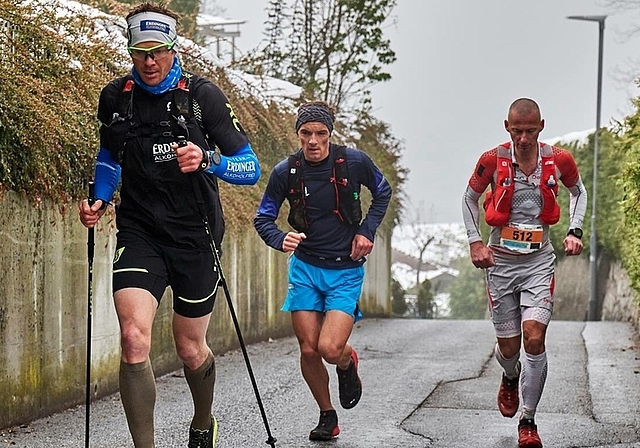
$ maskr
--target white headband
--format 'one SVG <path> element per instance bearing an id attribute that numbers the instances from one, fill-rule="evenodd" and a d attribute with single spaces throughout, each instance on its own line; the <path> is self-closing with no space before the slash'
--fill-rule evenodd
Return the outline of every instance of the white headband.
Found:
<path id="1" fill-rule="evenodd" d="M 158 42 L 168 44 L 174 44 L 177 38 L 176 29 L 177 22 L 172 17 L 152 11 L 145 11 L 132 16 L 127 20 L 128 26 L 128 47 L 133 47 L 143 42 Z"/>

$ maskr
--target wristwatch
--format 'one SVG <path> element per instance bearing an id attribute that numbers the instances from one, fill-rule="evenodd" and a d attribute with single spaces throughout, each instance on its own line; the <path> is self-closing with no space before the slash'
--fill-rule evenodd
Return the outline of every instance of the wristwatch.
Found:
<path id="1" fill-rule="evenodd" d="M 202 171 L 206 169 L 207 169 L 208 166 L 210 161 L 210 153 L 201 147 L 200 148 L 202 153 L 202 157 L 198 171 Z"/>
<path id="2" fill-rule="evenodd" d="M 578 239 L 582 239 L 583 233 L 582 229 L 580 228 L 572 228 L 571 230 L 570 228 L 567 234 L 568 235 L 572 235 L 578 238 Z"/>
<path id="3" fill-rule="evenodd" d="M 209 150 L 205 150 L 201 147 L 203 157 L 202 158 L 200 165 L 198 169 L 200 171 L 205 170 L 209 167 L 215 166 L 219 166 L 221 163 L 221 155 L 215 151 Z"/>
<path id="4" fill-rule="evenodd" d="M 210 150 L 208 151 L 209 161 L 210 161 L 212 165 L 218 166 L 220 165 L 222 160 L 221 157 L 220 153 Z"/>

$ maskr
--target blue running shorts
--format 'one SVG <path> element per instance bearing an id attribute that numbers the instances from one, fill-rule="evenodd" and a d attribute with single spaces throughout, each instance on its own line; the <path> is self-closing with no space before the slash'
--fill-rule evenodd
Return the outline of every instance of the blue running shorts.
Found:
<path id="1" fill-rule="evenodd" d="M 338 310 L 353 316 L 355 321 L 362 318 L 358 303 L 362 290 L 364 275 L 364 266 L 344 269 L 331 269 L 321 268 L 304 262 L 294 255 L 289 258 L 288 280 L 289 279 L 288 293 L 281 311 L 317 311 L 322 313 L 333 310 Z"/>

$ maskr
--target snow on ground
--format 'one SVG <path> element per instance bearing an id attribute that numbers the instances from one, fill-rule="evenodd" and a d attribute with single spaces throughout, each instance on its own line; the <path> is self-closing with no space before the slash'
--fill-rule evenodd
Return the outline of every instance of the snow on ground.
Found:
<path id="1" fill-rule="evenodd" d="M 47 8 L 54 7 L 58 16 L 83 16 L 91 18 L 96 36 L 106 45 L 110 46 L 124 55 L 127 55 L 126 21 L 123 17 L 106 14 L 88 5 L 71 0 L 58 0 L 54 2 L 34 0 L 33 3 Z M 266 106 L 272 102 L 293 108 L 295 99 L 299 98 L 302 90 L 300 87 L 285 81 L 269 77 L 261 77 L 234 70 L 227 69 L 227 73 L 230 79 L 242 94 L 254 96 Z M 179 55 L 181 51 L 186 52 L 214 67 L 225 67 L 226 63 L 216 56 L 215 46 L 203 47 L 188 39 L 178 36 L 177 50 Z M 216 24 L 225 25 L 231 20 L 208 15 L 200 15 L 198 19 L 198 25 L 209 26 Z M 59 31 L 64 33 L 64 29 Z"/>
<path id="2" fill-rule="evenodd" d="M 293 111 L 295 107 L 295 101 L 299 99 L 302 93 L 302 88 L 286 81 L 271 77 L 265 76 L 257 76 L 235 70 L 227 70 L 227 74 L 229 78 L 242 92 L 248 93 L 258 98 L 265 104 L 271 101 L 275 101 L 281 105 L 285 105 Z"/>
<path id="3" fill-rule="evenodd" d="M 426 265 L 420 275 L 420 283 L 426 279 L 432 279 L 446 273 L 456 277 L 459 273 L 449 266 L 452 260 L 468 255 L 466 236 L 466 231 L 462 223 L 436 223 L 434 224 L 412 224 L 396 226 L 392 235 L 392 248 L 417 259 L 419 255 L 420 248 L 429 238 L 434 237 L 433 241 L 428 245 L 422 259 Z M 416 283 L 417 270 L 407 264 L 395 261 L 392 265 L 392 274 L 405 290 L 413 287 Z"/>
<path id="4" fill-rule="evenodd" d="M 392 247 L 408 255 L 418 256 L 421 243 L 427 241 L 431 236 L 435 238 L 432 243 L 428 245 L 427 250 L 422 260 L 435 264 L 446 265 L 453 259 L 457 258 L 466 253 L 466 230 L 463 223 L 430 223 L 428 224 L 404 224 L 395 227 L 392 236 Z"/>
<path id="5" fill-rule="evenodd" d="M 570 143 L 575 142 L 579 145 L 584 145 L 588 143 L 588 137 L 595 132 L 595 128 L 587 129 L 589 130 L 571 132 L 562 136 L 555 137 L 551 138 L 542 138 L 541 140 L 546 143 L 551 145 L 555 145 L 561 142 L 566 143 Z"/>

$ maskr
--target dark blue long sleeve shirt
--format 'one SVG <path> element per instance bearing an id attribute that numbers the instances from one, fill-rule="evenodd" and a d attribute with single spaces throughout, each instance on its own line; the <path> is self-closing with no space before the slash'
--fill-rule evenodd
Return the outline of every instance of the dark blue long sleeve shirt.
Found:
<path id="1" fill-rule="evenodd" d="M 366 214 L 360 225 L 351 226 L 342 222 L 333 212 L 336 208 L 336 195 L 334 187 L 331 182 L 333 153 L 336 146 L 331 144 L 329 157 L 317 165 L 310 165 L 303 159 L 302 166 L 306 191 L 306 203 L 309 228 L 305 233 L 307 238 L 302 241 L 294 254 L 304 261 L 317 266 L 329 268 L 347 268 L 361 265 L 365 260 L 351 260 L 349 256 L 353 239 L 356 234 L 361 234 L 373 242 L 376 231 L 385 215 L 392 193 L 392 188 L 368 155 L 359 150 L 348 148 L 346 155 L 350 181 L 360 193 L 361 186 L 365 186 L 372 193 L 372 201 Z M 276 165 L 271 173 L 268 184 L 254 219 L 254 226 L 260 236 L 270 247 L 282 251 L 282 244 L 287 232 L 278 228 L 275 222 L 281 206 L 287 197 L 289 170 L 288 159 L 284 159 Z"/>

